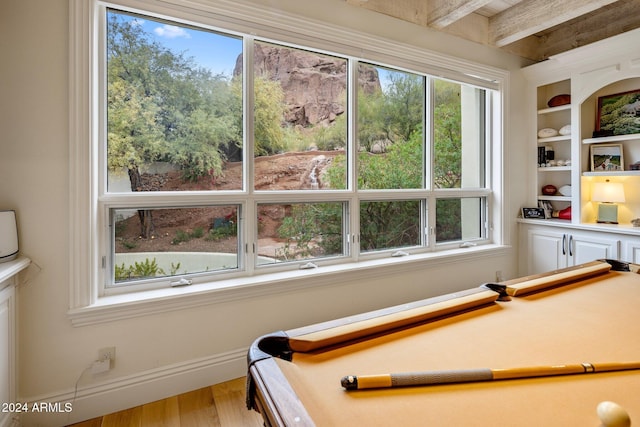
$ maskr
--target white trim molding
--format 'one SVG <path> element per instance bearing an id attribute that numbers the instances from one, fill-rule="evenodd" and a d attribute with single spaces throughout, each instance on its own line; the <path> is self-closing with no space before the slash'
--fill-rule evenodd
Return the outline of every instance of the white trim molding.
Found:
<path id="1" fill-rule="evenodd" d="M 508 71 L 450 56 L 349 29 L 238 1 L 222 0 L 113 0 L 109 3 L 100 0 L 70 1 L 70 61 L 69 65 L 70 135 L 70 197 L 69 316 L 74 326 L 81 326 L 231 300 L 285 292 L 296 288 L 336 283 L 337 273 L 343 281 L 346 274 L 355 280 L 372 275 L 390 274 L 409 267 L 424 268 L 446 262 L 505 255 L 509 236 L 504 224 L 506 219 L 503 169 L 505 149 L 502 142 L 491 150 L 492 188 L 497 194 L 491 196 L 494 239 L 495 244 L 461 251 L 446 250 L 389 260 L 375 260 L 351 264 L 334 265 L 303 272 L 275 273 L 190 286 L 186 288 L 136 292 L 125 295 L 100 295 L 99 278 L 100 255 L 98 244 L 103 225 L 92 203 L 102 177 L 97 176 L 97 156 L 92 143 L 104 129 L 99 129 L 98 116 L 105 113 L 97 106 L 99 78 L 95 52 L 104 36 L 98 33 L 99 10 L 109 4 L 145 10 L 151 14 L 170 15 L 176 19 L 216 28 L 254 34 L 264 38 L 299 44 L 304 43 L 319 50 L 331 46 L 334 52 L 383 63 L 392 59 L 396 66 L 452 79 L 485 88 L 500 90 L 503 115 L 492 119 L 499 134 L 493 137 L 503 142 L 508 108 L 505 102 L 509 81 Z"/>
<path id="2" fill-rule="evenodd" d="M 24 413 L 20 418 L 21 425 L 30 426 L 42 425 L 51 426 L 63 426 L 144 404 L 240 377 L 246 375 L 246 359 L 247 349 L 236 350 L 166 366 L 133 374 L 128 376 L 86 384 L 91 375 L 89 366 L 78 374 L 77 388 L 36 396 L 19 397 L 19 402 L 28 404 L 28 408 L 41 403 L 54 404 L 53 408 L 61 408 L 57 411 Z"/>

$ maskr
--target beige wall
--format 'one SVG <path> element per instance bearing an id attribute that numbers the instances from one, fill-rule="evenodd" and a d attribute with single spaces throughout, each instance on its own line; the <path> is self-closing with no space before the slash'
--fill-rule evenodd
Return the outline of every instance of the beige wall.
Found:
<path id="1" fill-rule="evenodd" d="M 243 375 L 244 367 L 242 360 L 210 370 L 211 376 L 197 378 L 186 374 L 127 395 L 126 388 L 116 392 L 109 391 L 109 384 L 121 385 L 131 378 L 142 384 L 144 374 L 218 355 L 242 353 L 258 335 L 357 312 L 473 286 L 494 279 L 496 270 L 502 270 L 507 278 L 515 276 L 516 250 L 494 258 L 472 261 L 463 266 L 451 264 L 411 271 L 392 277 L 376 277 L 364 282 L 348 282 L 272 296 L 248 299 L 89 326 L 73 327 L 68 318 L 69 213 L 68 104 L 68 0 L 1 0 L 0 8 L 0 208 L 18 210 L 21 252 L 38 264 L 27 271 L 28 282 L 19 287 L 19 398 L 45 400 L 72 396 L 77 380 L 79 392 L 72 415 L 26 418 L 26 423 L 62 424 Z M 515 218 L 525 195 L 525 136 L 518 130 L 527 128 L 521 104 L 525 84 L 518 72 L 520 59 L 493 50 L 351 6 L 340 0 L 254 0 L 268 7 L 287 10 L 433 50 L 514 71 L 511 77 L 510 117 L 507 125 L 505 181 L 510 203 L 507 208 L 508 230 L 516 249 Z M 116 346 L 116 369 L 101 376 L 81 375 L 96 357 L 98 348 Z M 107 398 L 100 400 L 87 395 L 87 389 L 105 392 Z"/>

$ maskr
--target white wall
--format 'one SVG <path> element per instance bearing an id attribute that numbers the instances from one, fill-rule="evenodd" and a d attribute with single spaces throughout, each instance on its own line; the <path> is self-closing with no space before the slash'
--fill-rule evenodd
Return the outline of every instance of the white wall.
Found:
<path id="1" fill-rule="evenodd" d="M 88 326 L 73 327 L 68 318 L 69 189 L 68 128 L 68 0 L 1 0 L 0 11 L 0 208 L 18 210 L 21 251 L 38 264 L 27 271 L 28 282 L 19 287 L 19 398 L 37 401 L 72 399 L 77 381 L 77 394 L 72 414 L 44 414 L 23 417 L 24 425 L 54 425 L 76 421 L 244 375 L 244 351 L 260 334 L 479 285 L 495 278 L 495 270 L 502 270 L 506 279 L 516 275 L 516 249 L 505 255 L 461 265 L 448 265 L 411 271 L 395 277 L 375 277 L 365 283 L 336 283 L 330 286 L 274 296 L 254 298 Z M 500 52 L 348 5 L 343 0 L 253 0 L 271 8 L 277 8 L 369 32 L 436 51 L 515 71 L 511 78 L 511 97 L 506 146 L 507 154 L 505 181 L 510 198 L 508 231 L 516 248 L 515 218 L 525 196 L 526 137 L 518 129 L 528 129 L 521 104 L 524 82 L 518 71 L 521 60 Z M 103 375 L 82 374 L 96 357 L 98 348 L 116 346 L 116 368 Z"/>

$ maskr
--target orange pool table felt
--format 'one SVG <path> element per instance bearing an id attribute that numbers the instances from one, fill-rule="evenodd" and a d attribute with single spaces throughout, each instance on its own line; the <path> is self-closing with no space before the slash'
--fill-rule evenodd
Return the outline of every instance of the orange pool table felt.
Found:
<path id="1" fill-rule="evenodd" d="M 339 382 L 343 376 L 437 370 L 481 368 L 503 368 L 581 363 L 640 361 L 640 275 L 629 272 L 611 271 L 600 263 L 590 263 L 570 270 L 574 276 L 553 282 L 554 274 L 568 276 L 565 270 L 547 274 L 547 288 L 512 292 L 522 283 L 540 279 L 536 277 L 512 281 L 511 301 L 498 301 L 496 291 L 480 288 L 352 317 L 284 332 L 256 342 L 252 351 L 262 353 L 272 339 L 286 347 L 284 354 L 264 356 L 250 361 L 248 376 L 249 405 L 261 412 L 267 425 L 374 426 L 600 426 L 595 409 L 600 401 L 614 401 L 626 409 L 634 422 L 640 422 L 640 371 L 631 371 L 427 386 L 346 391 Z M 317 348 L 305 341 L 326 340 Z M 590 274 L 581 274 L 585 267 Z"/>

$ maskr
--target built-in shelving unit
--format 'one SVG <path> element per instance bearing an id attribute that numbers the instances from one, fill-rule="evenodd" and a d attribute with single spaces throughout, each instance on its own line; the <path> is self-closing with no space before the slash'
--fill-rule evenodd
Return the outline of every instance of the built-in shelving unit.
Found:
<path id="1" fill-rule="evenodd" d="M 571 208 L 571 219 L 520 219 L 521 252 L 520 274 L 536 274 L 552 265 L 568 265 L 597 257 L 610 257 L 640 263 L 640 227 L 634 226 L 632 220 L 640 217 L 640 173 L 630 167 L 640 160 L 640 133 L 595 137 L 593 132 L 601 126 L 597 125 L 599 97 L 640 91 L 640 46 L 637 42 L 640 32 L 639 28 L 600 43 L 584 46 L 523 69 L 524 75 L 530 83 L 529 98 L 531 125 L 529 132 L 530 137 L 532 182 L 526 208 L 539 204 L 551 204 L 554 210 Z M 618 204 L 618 225 L 596 223 L 598 202 L 591 201 L 594 184 L 607 181 L 622 183 L 625 191 L 625 202 Z M 592 171 L 591 155 L 593 148 L 604 144 L 620 145 L 622 154 L 621 170 L 609 171 Z M 569 165 L 551 167 L 540 165 L 539 148 L 546 146 L 553 149 L 555 159 L 571 160 Z M 549 183 L 559 189 L 564 185 L 571 185 L 570 196 L 544 195 L 541 189 Z M 559 129 L 567 124 L 571 125 L 570 135 L 556 135 L 540 139 L 538 132 L 546 128 Z M 550 108 L 547 102 L 553 97 L 562 94 L 571 95 L 571 104 Z"/>
<path id="2" fill-rule="evenodd" d="M 572 134 L 560 135 L 559 131 L 564 127 L 571 124 L 571 103 L 549 108 L 549 101 L 556 95 L 571 94 L 571 81 L 567 80 L 540 85 L 536 89 L 536 101 L 537 109 L 536 132 L 537 150 L 545 150 L 546 156 L 543 160 L 538 153 L 537 181 L 537 197 L 538 205 L 551 205 L 553 211 L 558 211 L 566 208 L 571 205 L 571 197 L 558 194 L 552 195 L 543 194 L 542 188 L 547 185 L 552 185 L 558 189 L 564 186 L 572 184 L 571 172 L 573 163 L 571 146 Z M 539 137 L 537 133 L 543 129 L 552 129 L 558 134 L 548 137 Z M 547 154 L 553 152 L 552 157 Z"/>

